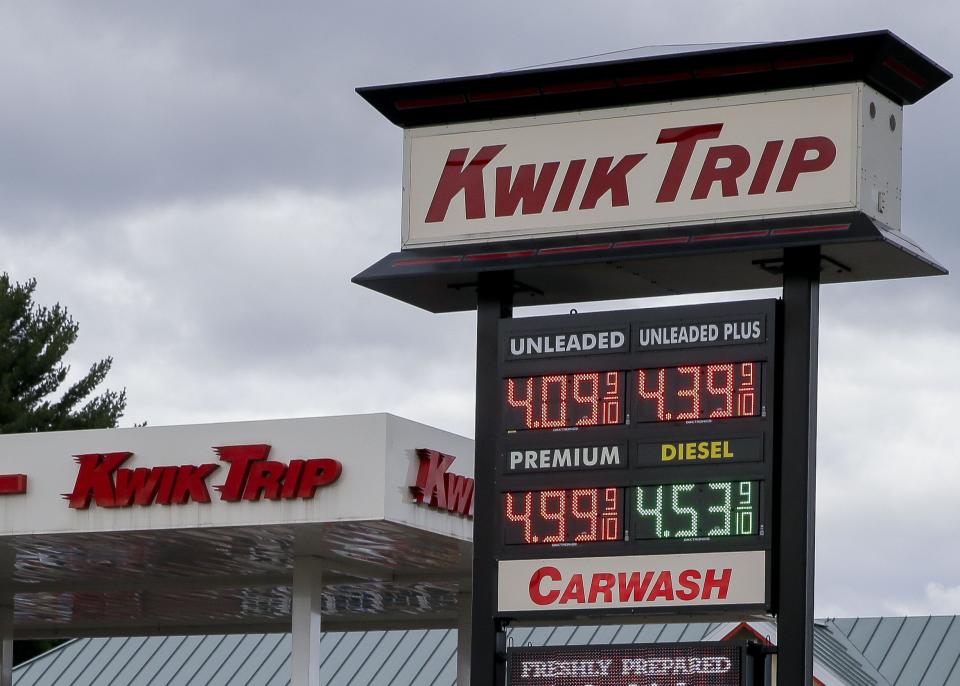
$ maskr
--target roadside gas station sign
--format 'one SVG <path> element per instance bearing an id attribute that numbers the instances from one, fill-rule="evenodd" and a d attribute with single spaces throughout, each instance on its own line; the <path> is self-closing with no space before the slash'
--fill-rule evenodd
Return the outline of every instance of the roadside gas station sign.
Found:
<path id="1" fill-rule="evenodd" d="M 941 275 L 947 271 L 901 232 L 903 110 L 944 84 L 952 75 L 888 31 L 868 33 L 611 60 L 588 60 L 525 70 L 357 89 L 383 116 L 404 129 L 404 171 L 400 247 L 353 278 L 356 283 L 432 312 L 477 311 L 475 520 L 470 683 L 489 686 L 504 684 L 503 644 L 508 623 L 578 624 L 635 618 L 776 616 L 780 686 L 807 686 L 812 677 L 818 311 L 820 284 Z M 742 683 L 733 671 L 707 675 L 697 654 L 679 654 L 666 672 L 631 673 L 586 646 L 587 657 L 510 658 L 510 684 L 675 686 Z M 779 288 L 782 300 L 513 319 L 515 307 Z"/>
<path id="2" fill-rule="evenodd" d="M 506 618 L 545 612 L 588 615 L 595 611 L 642 614 L 694 608 L 709 611 L 771 608 L 772 475 L 776 459 L 777 303 L 771 300 L 503 320 L 500 327 L 500 444 L 497 463 L 497 611 Z"/>

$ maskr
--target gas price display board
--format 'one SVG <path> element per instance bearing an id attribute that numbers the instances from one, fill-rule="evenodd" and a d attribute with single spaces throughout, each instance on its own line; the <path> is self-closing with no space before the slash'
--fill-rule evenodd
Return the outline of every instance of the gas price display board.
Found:
<path id="1" fill-rule="evenodd" d="M 502 320 L 499 334 L 500 424 L 496 481 L 497 575 L 498 615 L 504 617 L 715 612 L 771 608 L 773 480 L 777 370 L 777 301 L 766 300 L 666 308 Z"/>

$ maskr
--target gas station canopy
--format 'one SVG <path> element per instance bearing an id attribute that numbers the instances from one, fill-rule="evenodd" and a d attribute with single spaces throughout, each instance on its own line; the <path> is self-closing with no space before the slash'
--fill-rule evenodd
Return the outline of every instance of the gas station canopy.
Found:
<path id="1" fill-rule="evenodd" d="M 456 626 L 458 593 L 469 591 L 472 523 L 468 516 L 418 503 L 414 490 L 421 465 L 416 450 L 432 450 L 459 457 L 449 469 L 472 487 L 472 440 L 390 415 L 366 415 L 186 426 L 152 427 L 0 436 L 0 454 L 6 474 L 0 477 L 0 606 L 13 609 L 13 631 L 16 638 L 38 637 L 290 631 L 294 566 L 306 557 L 323 568 L 322 612 L 325 630 Z"/>

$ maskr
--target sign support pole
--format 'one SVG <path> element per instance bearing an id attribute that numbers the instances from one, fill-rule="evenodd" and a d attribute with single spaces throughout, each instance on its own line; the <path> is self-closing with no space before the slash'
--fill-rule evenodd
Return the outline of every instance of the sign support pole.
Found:
<path id="1" fill-rule="evenodd" d="M 473 583 L 472 606 L 471 686 L 499 686 L 505 683 L 505 666 L 497 655 L 498 644 L 502 643 L 502 628 L 493 619 L 496 610 L 494 576 L 487 565 L 493 557 L 494 540 L 496 533 L 490 524 L 494 519 L 496 509 L 495 463 L 497 452 L 499 423 L 496 414 L 500 389 L 497 371 L 498 327 L 500 319 L 512 318 L 513 284 L 512 271 L 480 273 L 477 288 L 477 336 L 476 369 L 474 533 Z"/>
<path id="2" fill-rule="evenodd" d="M 783 286 L 782 419 L 779 487 L 779 598 L 777 655 L 779 686 L 809 686 L 813 680 L 813 637 L 817 376 L 820 263 L 819 246 L 785 249 Z"/>

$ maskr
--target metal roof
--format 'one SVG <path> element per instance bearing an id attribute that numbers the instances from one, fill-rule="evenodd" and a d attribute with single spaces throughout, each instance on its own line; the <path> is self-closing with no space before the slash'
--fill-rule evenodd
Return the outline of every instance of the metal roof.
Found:
<path id="1" fill-rule="evenodd" d="M 847 82 L 864 81 L 902 105 L 916 102 L 946 82 L 951 74 L 891 32 L 881 31 L 792 41 L 739 45 L 702 50 L 687 48 L 682 52 L 629 57 L 609 55 L 613 59 L 580 61 L 514 71 L 439 80 L 358 88 L 357 92 L 394 124 L 408 127 L 519 116 L 690 98 Z"/>
<path id="2" fill-rule="evenodd" d="M 78 639 L 67 643 L 14 669 L 14 683 L 18 686 L 232 686 L 283 686 L 290 683 L 290 634 L 225 635 Z M 960 621 L 955 617 L 830 619 L 815 626 L 815 658 L 817 679 L 826 686 L 960 686 Z M 457 636 L 455 630 L 421 630 L 324 633 L 321 643 L 321 683 L 339 686 L 455 686 Z M 661 624 L 515 628 L 508 635 L 513 645 L 567 645 L 704 641 L 725 638 L 739 626 L 734 623 Z M 750 629 L 762 638 L 776 639 L 775 623 L 750 621 Z"/>

